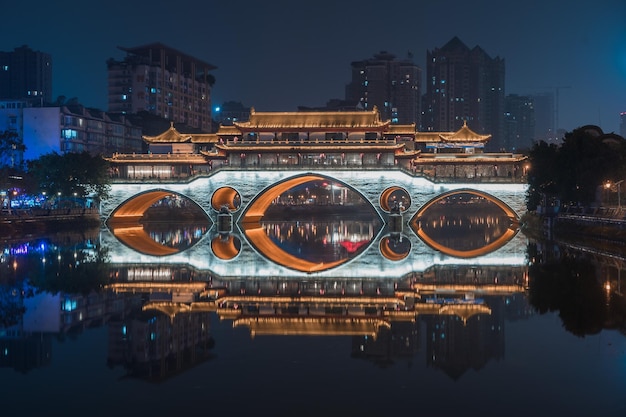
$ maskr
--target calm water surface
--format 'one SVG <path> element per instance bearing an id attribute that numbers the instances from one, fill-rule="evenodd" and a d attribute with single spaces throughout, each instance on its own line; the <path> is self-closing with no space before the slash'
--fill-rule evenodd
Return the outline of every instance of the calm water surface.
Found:
<path id="1" fill-rule="evenodd" d="M 218 413 L 234 416 L 394 416 L 398 415 L 567 416 L 626 416 L 626 302 L 623 295 L 624 260 L 620 254 L 527 241 L 518 233 L 512 241 L 489 247 L 510 225 L 493 214 L 459 216 L 434 214 L 422 220 L 428 242 L 423 242 L 409 229 L 402 236 L 388 235 L 379 220 L 342 219 L 271 221 L 261 225 L 271 245 L 246 246 L 248 234 L 241 232 L 237 246 L 205 225 L 146 226 L 143 233 L 119 232 L 119 245 L 106 246 L 114 234 L 107 230 L 4 241 L 0 274 L 0 390 L 3 400 L 2 415 L 121 416 L 211 415 Z M 294 264 L 330 263 L 336 266 L 318 275 L 279 265 L 265 276 L 221 276 L 195 265 L 196 259 L 180 262 L 191 249 L 196 255 L 222 241 L 218 254 L 236 253 L 234 258 L 206 261 L 238 263 L 258 255 L 259 269 L 267 270 L 276 258 L 262 253 L 264 249 L 280 251 Z M 398 265 L 399 274 L 373 278 L 364 271 L 341 272 L 353 267 Z M 117 253 L 131 252 L 131 259 L 120 263 Z M 494 252 L 475 255 L 483 246 Z M 509 249 L 522 239 L 521 249 Z M 506 263 L 521 256 L 525 262 Z"/>

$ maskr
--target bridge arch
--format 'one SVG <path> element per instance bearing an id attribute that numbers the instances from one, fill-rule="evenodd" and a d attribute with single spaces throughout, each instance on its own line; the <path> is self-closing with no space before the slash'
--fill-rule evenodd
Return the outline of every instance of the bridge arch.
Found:
<path id="1" fill-rule="evenodd" d="M 380 215 L 369 199 L 358 190 L 352 186 L 344 182 L 325 175 L 310 173 L 290 177 L 274 184 L 262 190 L 250 202 L 240 219 L 240 223 L 246 224 L 257 223 L 261 220 L 264 214 L 273 201 L 284 192 L 296 186 L 312 181 L 323 181 L 323 180 L 336 182 L 358 194 L 363 200 L 368 202 L 381 221 Z"/>
<path id="2" fill-rule="evenodd" d="M 508 205 L 501 200 L 488 193 L 482 191 L 466 188 L 465 188 L 448 191 L 438 195 L 421 206 L 411 221 L 413 223 L 419 220 L 423 214 L 429 207 L 450 196 L 461 194 L 469 194 L 484 198 L 489 201 L 495 204 L 513 221 L 518 222 L 519 218 L 516 212 Z"/>
<path id="3" fill-rule="evenodd" d="M 423 205 L 409 222 L 409 225 L 422 241 L 434 249 L 448 255 L 460 258 L 470 258 L 484 255 L 494 251 L 505 245 L 509 241 L 518 233 L 519 229 L 518 225 L 519 218 L 516 212 L 509 206 L 499 199 L 485 192 L 465 188 L 449 191 L 441 194 L 430 200 Z M 510 220 L 510 225 L 503 234 L 496 239 L 484 246 L 479 248 L 468 250 L 458 250 L 443 245 L 437 242 L 425 233 L 420 226 L 420 221 L 424 213 L 433 205 L 446 198 L 458 194 L 469 194 L 483 198 L 495 204 Z"/>
<path id="4" fill-rule="evenodd" d="M 380 240 L 379 246 L 379 250 L 382 256 L 391 261 L 399 261 L 407 257 L 411 250 L 411 241 L 405 236 L 400 235 L 396 236 L 387 235 Z"/>
<path id="5" fill-rule="evenodd" d="M 211 250 L 215 256 L 222 260 L 229 261 L 236 258 L 239 254 L 241 250 L 241 242 L 236 236 L 230 235 L 223 236 L 221 235 L 217 236 L 211 240 Z"/>
<path id="6" fill-rule="evenodd" d="M 214 191 L 211 200 L 211 205 L 214 210 L 218 211 L 224 206 L 228 207 L 229 211 L 233 212 L 238 210 L 241 205 L 241 197 L 239 192 L 235 188 L 228 186 L 224 186 L 226 187 L 221 187 Z"/>
<path id="7" fill-rule="evenodd" d="M 107 225 L 114 225 L 118 223 L 137 223 L 149 208 L 155 203 L 168 196 L 175 195 L 189 201 L 203 213 L 207 219 L 211 219 L 203 207 L 188 196 L 174 191 L 163 189 L 156 189 L 137 194 L 119 204 L 111 213 L 106 221 Z"/>
<path id="8" fill-rule="evenodd" d="M 397 186 L 393 186 L 384 190 L 381 194 L 379 199 L 379 203 L 382 209 L 386 212 L 391 212 L 393 207 L 391 207 L 390 200 L 393 194 L 400 194 L 402 200 L 403 196 L 407 204 L 401 205 L 400 210 L 405 211 L 410 207 L 411 203 L 411 198 L 409 192 L 405 189 L 401 187 Z"/>
<path id="9" fill-rule="evenodd" d="M 249 243 L 260 253 L 268 259 L 277 264 L 298 271 L 308 273 L 314 273 L 329 270 L 354 259 L 349 257 L 327 262 L 310 261 L 291 254 L 281 248 L 267 235 L 260 222 L 268 208 L 276 198 L 289 189 L 313 181 L 331 181 L 342 185 L 356 193 L 371 206 L 372 212 L 378 216 L 378 220 L 383 223 L 380 215 L 369 199 L 352 186 L 329 176 L 311 173 L 307 173 L 287 178 L 271 185 L 260 192 L 251 200 L 239 221 Z"/>

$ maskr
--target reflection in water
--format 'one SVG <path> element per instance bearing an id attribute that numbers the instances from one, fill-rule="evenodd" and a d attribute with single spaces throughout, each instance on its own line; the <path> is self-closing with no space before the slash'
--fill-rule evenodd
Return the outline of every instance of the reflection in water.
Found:
<path id="1" fill-rule="evenodd" d="M 145 379 L 151 381 L 160 382 L 181 372 L 198 365 L 212 358 L 211 350 L 214 346 L 214 342 L 210 334 L 210 315 L 206 312 L 183 314 L 174 317 L 170 317 L 157 311 L 134 311 L 128 316 L 118 316 L 109 321 L 108 325 L 110 334 L 107 361 L 109 367 L 121 366 L 125 369 L 129 377 Z"/>
<path id="2" fill-rule="evenodd" d="M 376 220 L 368 221 L 338 220 L 336 221 L 294 221 L 290 222 L 262 221 L 261 224 L 265 232 L 276 245 L 286 252 L 306 261 L 328 263 L 353 258 L 363 251 L 374 238 L 381 226 L 380 222 Z"/>
<path id="3" fill-rule="evenodd" d="M 208 224 L 199 226 L 195 224 L 157 223 L 147 222 L 143 224 L 144 230 L 152 240 L 166 247 L 175 249 L 178 251 L 183 251 L 197 243 L 209 229 Z"/>
<path id="4" fill-rule="evenodd" d="M 501 208 L 495 204 L 482 197 L 469 194 L 457 194 L 445 198 L 427 208 L 420 216 L 417 226 L 417 233 L 424 238 L 432 245 L 438 248 L 459 254 L 474 254 L 485 248 L 505 243 L 517 232 L 517 227 Z"/>
<path id="5" fill-rule="evenodd" d="M 52 350 L 54 339 L 81 338 L 86 329 L 105 327 L 106 363 L 124 376 L 158 382 L 195 368 L 211 390 L 228 390 L 252 376 L 268 357 L 277 358 L 297 345 L 298 367 L 273 370 L 288 381 L 319 372 L 328 375 L 349 364 L 358 370 L 344 380 L 364 391 L 362 362 L 389 369 L 401 361 L 419 368 L 401 381 L 427 387 L 432 374 L 418 366 L 436 369 L 454 382 L 472 370 L 481 371 L 494 361 L 511 362 L 511 369 L 530 369 L 540 381 L 546 358 L 559 357 L 563 351 L 575 361 L 586 364 L 589 358 L 576 352 L 586 350 L 552 347 L 552 337 L 560 332 L 562 323 L 544 319 L 533 334 L 533 316 L 557 310 L 566 330 L 578 335 L 587 335 L 614 328 L 626 334 L 626 303 L 622 292 L 621 271 L 626 268 L 625 256 L 591 256 L 589 252 L 530 243 L 528 254 L 531 265 L 491 265 L 478 256 L 475 263 L 446 263 L 392 277 L 349 278 L 310 274 L 302 278 L 269 276 L 224 277 L 186 265 L 168 263 L 166 257 L 153 264 L 107 264 L 106 249 L 98 246 L 97 240 L 26 242 L 4 245 L 0 262 L 0 366 L 26 372 L 47 366 L 53 380 L 64 381 L 66 369 L 49 365 L 63 356 Z M 357 243 L 374 239 L 377 226 L 366 221 L 342 219 L 334 221 L 263 221 L 261 230 L 280 250 L 319 261 L 338 252 L 343 256 L 363 250 Z M 389 235 L 382 238 L 389 257 L 411 257 L 407 238 Z M 318 349 L 328 349 L 328 337 L 347 337 L 349 342 L 340 344 L 337 353 L 320 358 Z M 309 392 L 319 388 L 319 379 L 298 379 L 297 390 Z M 273 384 L 255 384 L 258 397 L 270 397 L 276 393 Z M 171 234 L 159 228 L 160 235 L 173 242 L 186 235 L 175 227 Z M 472 383 L 488 385 L 480 377 L 492 378 L 492 372 L 472 373 Z M 383 258 L 382 251 L 368 251 L 373 267 Z M 508 340 L 524 340 L 524 347 L 507 350 Z M 102 365 L 105 358 L 91 357 L 100 366 L 103 374 L 112 372 Z M 83 354 L 99 356 L 101 351 L 90 346 Z M 247 339 L 256 337 L 254 349 L 246 350 Z M 129 396 L 137 394 L 130 384 L 123 385 Z M 519 355 L 520 350 L 532 352 L 541 351 L 537 356 Z M 528 320 L 527 326 L 510 325 L 515 320 Z M 400 374 L 388 372 L 384 375 L 390 382 Z M 568 345 L 581 346 L 579 340 L 567 339 Z M 299 344 L 296 336 L 307 337 L 307 343 Z M 236 380 L 221 380 L 229 373 L 235 375 Z M 210 369 L 200 366 L 211 359 Z M 226 255 L 231 243 L 220 250 Z M 203 371 L 215 371 L 216 379 Z M 184 378 L 177 380 L 187 390 Z M 543 343 L 536 347 L 534 336 Z"/>
<path id="6" fill-rule="evenodd" d="M 210 227 L 210 222 L 205 213 L 196 205 L 186 198 L 176 195 L 168 195 L 152 204 L 137 218 L 132 216 L 127 219 L 109 219 L 109 227 L 115 236 L 126 245 L 137 251 L 147 255 L 164 256 L 181 252 L 191 247 L 201 240 Z"/>

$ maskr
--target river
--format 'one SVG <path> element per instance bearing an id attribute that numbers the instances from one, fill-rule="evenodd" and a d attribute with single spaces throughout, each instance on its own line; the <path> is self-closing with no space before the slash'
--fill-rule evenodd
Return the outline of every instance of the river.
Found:
<path id="1" fill-rule="evenodd" d="M 410 229 L 390 234 L 379 219 L 344 218 L 268 220 L 257 230 L 236 230 L 231 236 L 216 233 L 210 222 L 151 223 L 132 230 L 94 229 L 4 240 L 0 268 L 0 387 L 3 416 L 35 415 L 144 416 L 150 415 L 313 416 L 475 415 L 490 416 L 626 416 L 626 307 L 623 256 L 579 245 L 530 240 L 517 230 L 507 236 L 508 220 L 491 212 L 466 215 L 436 212 L 421 221 L 424 240 Z M 255 261 L 254 275 L 242 266 Z"/>

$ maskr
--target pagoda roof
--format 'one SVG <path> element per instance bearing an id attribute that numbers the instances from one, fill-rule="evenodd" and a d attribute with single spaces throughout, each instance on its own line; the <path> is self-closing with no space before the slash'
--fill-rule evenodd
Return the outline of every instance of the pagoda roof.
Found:
<path id="1" fill-rule="evenodd" d="M 170 128 L 162 133 L 156 136 L 142 136 L 144 140 L 148 143 L 183 143 L 191 141 L 192 135 L 188 134 L 183 134 L 177 131 L 174 126 L 173 122 L 170 123 Z"/>
<path id="2" fill-rule="evenodd" d="M 421 143 L 430 142 L 428 143 L 439 142 L 457 142 L 459 143 L 480 142 L 484 143 L 490 140 L 491 135 L 482 135 L 475 132 L 468 127 L 465 120 L 463 126 L 455 132 L 415 132 L 415 141 Z"/>
<path id="3" fill-rule="evenodd" d="M 491 135 L 482 135 L 477 133 L 473 131 L 467 126 L 467 122 L 465 120 L 463 126 L 457 131 L 453 133 L 445 134 L 447 133 L 440 133 L 440 136 L 443 141 L 450 142 L 487 142 L 491 137 Z"/>
<path id="4" fill-rule="evenodd" d="M 249 122 L 234 122 L 235 126 L 243 132 L 276 131 L 280 130 L 285 131 L 333 132 L 350 131 L 382 131 L 388 128 L 390 121 L 381 121 L 378 110 L 375 106 L 372 111 L 322 111 L 300 112 L 256 112 L 252 107 Z"/>

